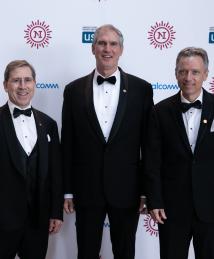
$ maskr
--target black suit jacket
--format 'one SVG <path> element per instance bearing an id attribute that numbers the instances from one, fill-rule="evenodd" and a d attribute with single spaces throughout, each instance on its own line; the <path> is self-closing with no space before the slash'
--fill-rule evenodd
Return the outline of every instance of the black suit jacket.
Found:
<path id="1" fill-rule="evenodd" d="M 0 202 L 1 206 L 0 221 L 0 229 L 13 229 L 22 227 L 25 223 L 28 214 L 27 203 L 26 176 L 24 173 L 19 144 L 15 131 L 8 105 L 6 104 L 0 108 L 0 175 L 1 179 L 0 184 Z M 37 174 L 38 180 L 38 187 L 37 198 L 38 204 L 35 204 L 39 226 L 47 225 L 50 218 L 58 219 L 62 219 L 62 202 L 61 159 L 58 132 L 56 122 L 43 113 L 35 109 L 33 109 L 37 129 L 38 161 L 38 170 Z M 47 134 L 50 138 L 50 142 L 48 139 Z"/>
<path id="2" fill-rule="evenodd" d="M 161 208 L 165 209 L 168 219 L 172 218 L 180 220 L 185 220 L 189 212 L 195 212 L 200 219 L 207 222 L 214 222 L 214 197 L 213 193 L 214 185 L 214 161 L 213 157 L 214 151 L 214 132 L 210 130 L 214 119 L 214 96 L 203 90 L 203 105 L 200 125 L 195 150 L 192 154 L 185 128 L 180 107 L 180 92 L 173 96 L 162 101 L 155 106 L 150 122 L 147 154 L 146 173 L 148 182 L 147 185 L 147 193 L 149 201 L 149 205 L 150 209 Z"/>
<path id="3" fill-rule="evenodd" d="M 106 200 L 113 206 L 122 208 L 136 206 L 143 191 L 142 169 L 140 167 L 140 148 L 143 156 L 144 150 L 144 144 L 146 135 L 148 114 L 153 104 L 152 97 L 152 88 L 150 84 L 143 80 L 132 75 L 124 73 L 121 69 L 121 83 L 119 101 L 116 114 L 107 144 L 106 143 L 95 112 L 93 101 L 93 86 L 92 84 L 94 72 L 67 85 L 64 92 L 64 100 L 62 118 L 62 143 L 64 164 L 65 186 L 64 192 L 73 194 L 76 201 L 76 205 L 85 206 L 92 206 L 90 205 L 102 206 Z"/>

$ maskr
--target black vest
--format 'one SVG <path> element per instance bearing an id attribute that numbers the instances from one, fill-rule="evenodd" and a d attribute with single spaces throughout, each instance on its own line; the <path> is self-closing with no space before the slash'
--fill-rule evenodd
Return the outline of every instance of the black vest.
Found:
<path id="1" fill-rule="evenodd" d="M 22 165 L 24 172 L 23 172 L 26 178 L 26 196 L 27 200 L 29 217 L 30 221 L 34 222 L 37 221 L 38 217 L 38 169 L 38 151 L 37 142 L 35 145 L 30 155 L 28 156 L 23 148 L 19 142 L 20 156 Z"/>

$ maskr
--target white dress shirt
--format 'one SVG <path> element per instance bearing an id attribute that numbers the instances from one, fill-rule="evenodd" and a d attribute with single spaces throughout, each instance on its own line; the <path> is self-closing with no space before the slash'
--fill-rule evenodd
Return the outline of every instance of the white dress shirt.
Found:
<path id="1" fill-rule="evenodd" d="M 116 78 L 116 83 L 114 84 L 108 83 L 110 82 L 105 81 L 100 85 L 97 84 L 97 76 L 100 75 L 96 69 L 95 72 L 93 82 L 93 99 L 95 111 L 106 142 L 107 142 L 110 133 L 114 120 L 117 109 L 119 97 L 120 89 L 120 73 L 118 69 L 117 70 L 114 74 L 110 75 L 111 76 L 115 76 Z"/>
<path id="2" fill-rule="evenodd" d="M 200 124 L 202 109 L 199 109 L 192 107 L 186 112 L 182 114 L 185 127 L 189 142 L 192 152 L 194 153 L 196 143 Z M 201 89 L 201 92 L 199 96 L 195 101 L 198 100 L 200 100 L 202 104 L 203 95 L 203 91 Z M 183 97 L 182 92 L 181 93 L 181 102 L 187 103 L 191 103 L 188 100 Z"/>
<path id="3" fill-rule="evenodd" d="M 21 108 L 19 107 L 14 104 L 9 100 L 8 99 L 8 104 L 15 130 L 16 134 L 17 137 L 21 145 L 28 156 L 30 155 L 36 143 L 37 139 L 37 133 L 35 119 L 33 113 L 34 112 L 32 112 L 30 117 L 23 115 L 22 114 L 16 118 L 13 117 L 13 111 L 15 107 L 19 109 Z M 31 104 L 25 108 L 26 109 L 31 108 Z"/>

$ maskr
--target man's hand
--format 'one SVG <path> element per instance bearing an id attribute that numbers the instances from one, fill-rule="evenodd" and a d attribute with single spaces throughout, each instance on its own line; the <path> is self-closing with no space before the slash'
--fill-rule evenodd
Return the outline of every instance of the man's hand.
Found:
<path id="1" fill-rule="evenodd" d="M 146 203 L 146 197 L 141 197 L 140 200 L 139 213 L 142 214 L 147 214 L 148 213 Z"/>
<path id="2" fill-rule="evenodd" d="M 62 221 L 57 219 L 50 219 L 49 224 L 49 233 L 52 234 L 58 233 L 62 225 Z"/>
<path id="3" fill-rule="evenodd" d="M 162 221 L 167 219 L 164 209 L 154 209 L 150 211 L 150 214 L 152 218 L 155 222 L 157 222 L 161 224 L 164 224 L 164 221 Z"/>
<path id="4" fill-rule="evenodd" d="M 73 199 L 71 198 L 65 198 L 64 201 L 64 211 L 68 214 L 75 212 L 74 211 L 74 206 Z"/>

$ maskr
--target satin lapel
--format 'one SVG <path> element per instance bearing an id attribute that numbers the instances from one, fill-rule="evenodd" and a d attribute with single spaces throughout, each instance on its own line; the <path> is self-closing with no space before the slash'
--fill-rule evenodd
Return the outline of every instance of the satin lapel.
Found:
<path id="1" fill-rule="evenodd" d="M 110 133 L 108 141 L 109 144 L 113 139 L 117 133 L 118 131 L 126 108 L 128 91 L 128 79 L 126 74 L 120 69 L 121 79 L 120 88 L 120 92 L 118 105 L 115 117 Z"/>
<path id="2" fill-rule="evenodd" d="M 11 116 L 8 105 L 6 104 L 4 107 L 3 111 L 2 109 L 2 122 L 4 126 L 4 128 L 7 144 L 8 142 L 8 147 L 12 162 L 20 174 L 21 174 L 25 177 L 26 176 L 24 170 L 25 166 L 22 163 L 23 159 L 21 159 L 21 155 L 22 155 L 20 152 L 19 141 L 16 135 L 15 129 L 13 124 Z"/>
<path id="3" fill-rule="evenodd" d="M 173 102 L 172 106 L 172 110 L 171 110 L 176 124 L 177 126 L 178 131 L 176 130 L 180 135 L 186 149 L 192 154 L 192 151 L 189 142 L 185 127 L 184 123 L 180 106 L 181 101 L 180 96 L 180 90 L 179 93 L 175 95 L 173 100 L 171 101 Z"/>
<path id="4" fill-rule="evenodd" d="M 105 140 L 103 133 L 101 128 L 97 117 L 96 114 L 93 101 L 93 82 L 94 70 L 87 78 L 85 90 L 86 106 L 86 111 L 88 115 L 88 117 L 93 129 L 100 140 L 104 143 L 106 143 Z"/>
<path id="5" fill-rule="evenodd" d="M 203 104 L 202 109 L 201 120 L 199 128 L 198 135 L 196 143 L 195 152 L 193 153 L 196 153 L 208 127 L 209 124 L 209 128 L 211 124 L 211 120 L 213 117 L 213 112 L 214 114 L 213 107 L 213 103 L 208 93 L 204 90 L 203 91 Z"/>
<path id="6" fill-rule="evenodd" d="M 35 120 L 37 131 L 37 137 L 38 155 L 38 167 L 39 179 L 45 179 L 46 175 L 48 171 L 48 166 L 47 168 L 48 162 L 47 163 L 48 157 L 48 141 L 47 130 L 46 130 L 44 122 L 41 119 L 38 112 L 34 109 L 33 108 L 33 112 Z"/>

